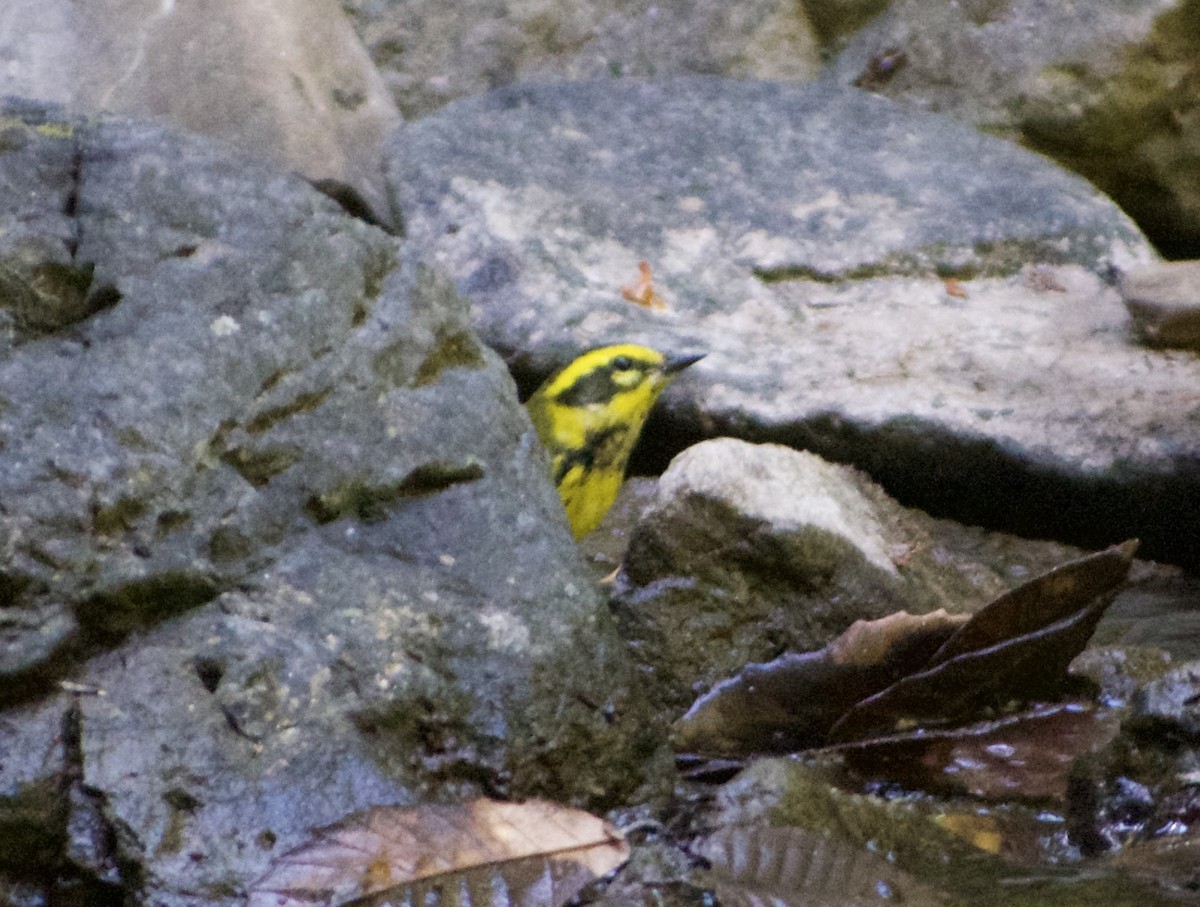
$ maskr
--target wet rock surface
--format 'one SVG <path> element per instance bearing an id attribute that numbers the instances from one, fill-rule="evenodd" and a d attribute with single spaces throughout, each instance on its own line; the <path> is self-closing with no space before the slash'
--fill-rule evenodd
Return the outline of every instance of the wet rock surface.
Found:
<path id="1" fill-rule="evenodd" d="M 1089 179 L 1134 217 L 1163 253 L 1171 258 L 1200 256 L 1197 214 L 1200 208 L 1194 177 L 1198 163 L 1196 103 L 1200 87 L 1195 68 L 1199 6 L 1192 0 L 1104 0 L 1084 5 L 1062 0 L 1022 0 L 934 5 L 898 0 L 852 36 L 824 75 L 847 84 L 852 82 L 916 108 L 936 111 L 1026 144 Z"/>
<path id="2" fill-rule="evenodd" d="M 803 5 L 775 0 L 746 0 L 735 5 L 707 0 L 695 0 L 686 4 L 568 0 L 550 4 L 513 0 L 485 0 L 466 6 L 423 0 L 398 3 L 386 0 L 343 0 L 343 4 L 404 116 L 415 120 L 464 95 L 477 95 L 509 82 L 622 77 L 662 77 L 686 74 L 725 74 L 733 77 L 806 81 L 820 68 L 819 47 Z"/>
<path id="3" fill-rule="evenodd" d="M 1052 537 L 1098 547 L 1140 534 L 1144 553 L 1195 569 L 1199 374 L 1191 351 L 1188 265 L 1163 265 L 1138 230 L 1092 186 L 980 130 L 1035 146 L 1116 196 L 1164 252 L 1195 257 L 1195 1 L 924 4 L 863 2 L 638 4 L 346 0 L 342 3 L 69 4 L 16 1 L 0 8 L 0 91 L 157 116 L 231 142 L 266 167 L 140 121 L 70 118 L 38 102 L 4 101 L 0 128 L 0 902 L 238 904 L 251 881 L 315 827 L 376 804 L 540 795 L 599 808 L 624 803 L 641 849 L 604 902 L 699 904 L 716 883 L 694 856 L 721 849 L 819 858 L 811 834 L 863 856 L 868 840 L 910 868 L 959 867 L 949 887 L 974 904 L 995 896 L 1146 905 L 1195 893 L 1198 758 L 1193 721 L 1197 581 L 1176 568 L 1140 561 L 1072 672 L 1124 724 L 1110 747 L 1076 761 L 1064 810 L 1009 803 L 992 810 L 886 784 L 804 779 L 800 760 L 754 766 L 735 784 L 666 803 L 665 729 L 705 687 L 755 659 L 827 640 L 851 620 L 897 608 L 967 610 L 1080 553 Z M 907 510 L 860 474 L 793 451 L 722 440 L 723 456 L 673 469 L 660 492 L 641 479 L 579 559 L 496 347 L 526 388 L 591 344 L 631 340 L 710 355 L 662 401 L 635 468 L 656 473 L 684 446 L 717 435 L 778 442 L 861 468 L 908 506 L 1026 534 L 1025 540 Z M 665 312 L 631 304 L 642 260 Z M 413 119 L 387 146 L 388 191 L 379 166 L 396 104 Z M 606 607 L 593 580 L 626 562 Z M 677 74 L 822 81 L 808 88 Z M 343 209 L 281 170 L 298 167 Z M 722 900 L 765 883 L 741 877 Z"/>
<path id="4" fill-rule="evenodd" d="M 478 341 L 452 288 L 383 232 L 346 216 L 305 182 L 235 159 L 214 144 L 123 120 L 84 121 L 18 108 L 4 122 L 14 170 L 32 189 L 5 194 L 4 272 L 30 295 L 54 292 L 36 279 L 48 263 L 86 274 L 78 298 L 104 301 L 48 323 L 10 309 L 0 370 L 0 492 L 4 546 L 4 741 L 0 770 L 0 820 L 5 870 L 33 883 L 63 877 L 161 904 L 232 903 L 277 851 L 358 805 L 483 792 L 517 797 L 545 793 L 589 803 L 618 800 L 661 771 L 661 734 L 646 719 L 630 664 L 575 549 L 530 424 L 499 359 Z"/>
<path id="5" fill-rule="evenodd" d="M 571 350 L 621 339 L 710 353 L 684 384 L 668 392 L 662 412 L 676 434 L 692 438 L 723 434 L 796 446 L 864 469 L 905 503 L 964 520 L 1096 546 L 1137 535 L 1149 556 L 1193 565 L 1200 545 L 1189 515 L 1197 498 L 1194 421 L 1179 417 L 1181 389 L 1200 385 L 1196 362 L 1188 355 L 1147 352 L 1132 343 L 1120 296 L 1100 277 L 1109 265 L 1147 260 L 1150 249 L 1121 214 L 1092 190 L 1024 152 L 952 124 L 828 85 L 799 88 L 712 80 L 665 83 L 613 82 L 505 89 L 448 107 L 398 132 L 389 153 L 389 174 L 410 241 L 443 264 L 472 302 L 473 321 L 519 371 L 541 375 Z M 668 312 L 645 310 L 621 298 L 641 259 L 649 260 Z"/>
<path id="6" fill-rule="evenodd" d="M 1157 729 L 1169 736 L 1175 736 L 1193 742 L 1200 740 L 1200 662 L 1193 661 L 1179 666 L 1162 677 L 1142 688 L 1133 703 L 1135 720 L 1142 725 Z"/>
<path id="7" fill-rule="evenodd" d="M 721 439 L 691 447 L 673 461 L 633 532 L 613 594 L 624 635 L 675 696 L 686 703 L 698 688 L 710 686 L 749 662 L 766 661 L 782 653 L 815 650 L 859 619 L 869 620 L 902 610 L 921 614 L 943 607 L 959 613 L 982 604 L 1004 586 L 936 552 L 923 528 L 862 475 L 788 448 Z"/>

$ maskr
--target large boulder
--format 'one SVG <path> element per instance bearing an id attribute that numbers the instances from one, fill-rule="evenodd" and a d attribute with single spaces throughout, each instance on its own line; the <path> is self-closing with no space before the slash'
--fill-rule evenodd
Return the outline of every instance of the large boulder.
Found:
<path id="1" fill-rule="evenodd" d="M 1125 306 L 1103 275 L 1153 256 L 1132 222 L 1093 188 L 1035 155 L 943 117 L 914 112 L 868 94 L 823 83 L 798 87 L 715 79 L 657 82 L 618 81 L 511 87 L 451 105 L 395 134 L 389 156 L 390 181 L 410 241 L 447 269 L 471 302 L 474 324 L 531 382 L 581 348 L 621 340 L 710 353 L 664 399 L 662 409 L 677 432 L 663 453 L 673 453 L 689 437 L 724 434 L 797 446 L 865 469 L 905 503 L 957 518 L 1096 547 L 1139 535 L 1149 556 L 1197 564 L 1200 425 L 1188 415 L 1200 386 L 1200 366 L 1193 357 L 1147 351 L 1132 341 Z M 650 263 L 666 312 L 634 305 L 623 297 L 643 259 Z"/>
<path id="2" fill-rule="evenodd" d="M 473 0 L 469 4 L 434 0 L 343 0 L 357 31 L 405 117 L 418 118 L 459 97 L 479 94 L 510 82 L 615 77 L 662 77 L 686 74 L 710 74 L 805 81 L 815 76 L 820 66 L 819 48 L 803 4 L 784 0 L 742 0 L 735 5 L 717 0 L 690 0 L 686 3 L 663 3 L 650 0 Z"/>
<path id="3" fill-rule="evenodd" d="M 334 180 L 351 186 L 377 208 L 383 204 L 379 154 L 383 138 L 400 119 L 381 78 L 336 0 L 267 0 L 250 4 L 220 0 L 191 0 L 187 3 L 98 0 L 81 5 L 65 0 L 8 0 L 0 14 L 0 93 L 55 102 L 81 112 L 108 111 L 143 117 L 160 117 L 190 131 L 217 137 L 247 154 L 279 167 L 295 169 L 315 180 Z"/>
<path id="4" fill-rule="evenodd" d="M 1200 258 L 1200 80 L 1195 61 L 1200 53 L 1200 4 L 1193 0 L 1095 0 L 1086 4 L 1065 0 L 1012 0 L 1008 2 L 925 3 L 919 0 L 893 0 L 886 11 L 851 37 L 827 73 L 845 84 L 856 82 L 910 106 L 942 112 L 989 132 L 1015 138 L 1092 181 L 1131 214 L 1165 255 Z"/>
<path id="5" fill-rule="evenodd" d="M 0 628 L 0 873 L 116 889 L 141 902 L 169 905 L 234 903 L 246 884 L 314 827 L 374 803 L 488 793 L 610 805 L 657 777 L 661 729 L 646 720 L 641 690 L 569 533 L 542 451 L 502 362 L 477 340 L 454 289 L 389 235 L 350 217 L 303 181 L 233 157 L 214 143 L 128 120 L 75 121 L 35 107 L 8 107 L 0 121 L 0 273 L 4 282 L 0 360 Z"/>

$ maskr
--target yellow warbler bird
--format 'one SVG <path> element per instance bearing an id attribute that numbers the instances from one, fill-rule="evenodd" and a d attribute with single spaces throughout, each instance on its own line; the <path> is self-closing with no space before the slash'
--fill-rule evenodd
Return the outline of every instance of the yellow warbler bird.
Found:
<path id="1" fill-rule="evenodd" d="M 678 372 L 702 358 L 704 354 L 669 357 L 645 346 L 622 344 L 588 351 L 549 378 L 525 403 L 540 440 L 552 457 L 552 477 L 562 500 L 576 540 L 596 528 L 616 498 L 629 459 L 651 409 L 662 392 Z"/>

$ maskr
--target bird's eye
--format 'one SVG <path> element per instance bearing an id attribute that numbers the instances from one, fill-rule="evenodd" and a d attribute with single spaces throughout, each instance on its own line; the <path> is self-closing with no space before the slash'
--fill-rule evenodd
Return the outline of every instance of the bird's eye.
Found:
<path id="1" fill-rule="evenodd" d="M 629 357 L 622 355 L 614 358 L 611 363 L 614 371 L 625 371 L 632 368 L 632 363 Z"/>

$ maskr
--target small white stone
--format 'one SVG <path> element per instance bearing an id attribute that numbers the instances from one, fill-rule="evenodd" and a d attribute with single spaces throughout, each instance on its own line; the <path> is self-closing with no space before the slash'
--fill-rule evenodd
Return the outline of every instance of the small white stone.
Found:
<path id="1" fill-rule="evenodd" d="M 227 315 L 222 315 L 215 319 L 210 325 L 210 329 L 215 336 L 222 337 L 231 335 L 240 331 L 240 325 L 236 320 Z"/>

